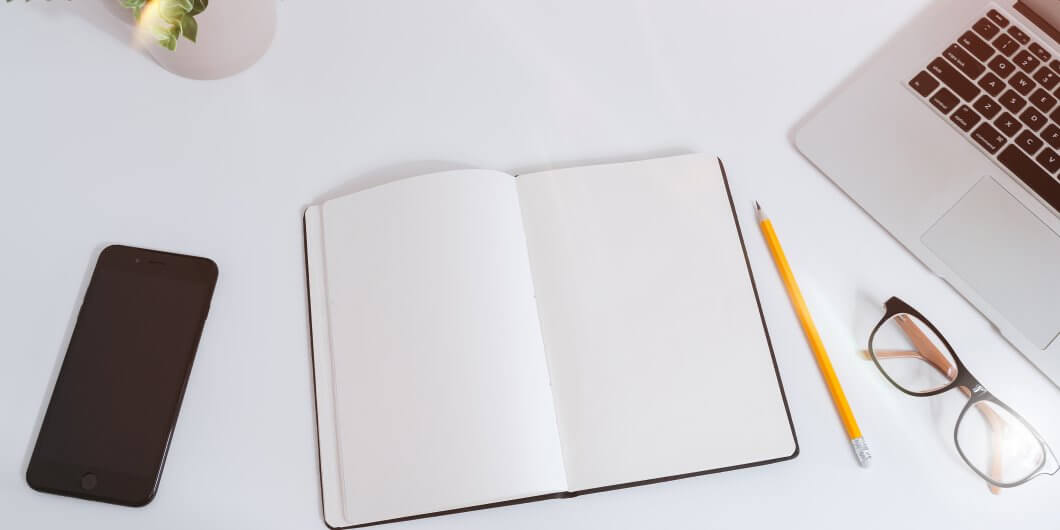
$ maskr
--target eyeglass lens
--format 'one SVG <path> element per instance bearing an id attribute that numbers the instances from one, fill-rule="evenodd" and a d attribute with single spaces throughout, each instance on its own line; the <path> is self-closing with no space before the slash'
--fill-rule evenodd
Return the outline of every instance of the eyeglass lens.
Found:
<path id="1" fill-rule="evenodd" d="M 914 316 L 902 313 L 891 317 L 878 328 L 870 345 L 870 351 L 883 371 L 897 386 L 914 393 L 930 392 L 944 387 L 955 380 L 958 372 L 956 363 L 941 339 L 929 327 Z"/>
<path id="2" fill-rule="evenodd" d="M 1026 423 L 1003 407 L 990 401 L 978 401 L 964 408 L 958 420 L 956 439 L 958 449 L 967 463 L 981 474 L 1001 484 L 1015 484 L 1035 474 L 1043 465 L 1046 458 L 1045 449 Z M 891 317 L 878 328 L 870 343 L 870 352 L 885 375 L 896 385 L 912 393 L 927 393 L 943 388 L 956 380 L 958 373 L 957 363 L 943 341 L 929 326 L 914 315 L 902 313 Z M 971 390 L 961 386 L 960 391 L 967 396 L 971 396 Z"/>

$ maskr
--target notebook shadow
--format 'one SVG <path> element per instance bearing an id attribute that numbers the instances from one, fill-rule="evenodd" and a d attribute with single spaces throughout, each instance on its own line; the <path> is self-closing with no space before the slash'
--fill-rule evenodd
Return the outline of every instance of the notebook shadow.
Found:
<path id="1" fill-rule="evenodd" d="M 88 264 L 83 275 L 82 281 L 69 314 L 65 333 L 56 356 L 46 393 L 41 398 L 32 436 L 28 438 L 23 460 L 23 469 L 27 469 L 32 456 L 48 406 L 64 361 L 66 352 L 80 311 L 81 302 L 84 298 L 95 267 L 96 259 L 108 244 L 99 244 L 92 251 L 89 257 Z"/>
<path id="2" fill-rule="evenodd" d="M 332 189 L 315 197 L 312 204 L 320 204 L 326 201 L 406 178 L 429 173 L 471 168 L 472 166 L 451 161 L 431 160 L 422 160 L 385 166 L 363 173 Z M 309 205 L 304 205 L 301 210 L 302 214 Z"/>
<path id="3" fill-rule="evenodd" d="M 693 153 L 697 150 L 690 148 L 671 148 L 641 151 L 635 154 L 618 157 L 591 157 L 558 161 L 535 165 L 524 166 L 509 172 L 515 175 L 524 174 L 573 167 L 579 167 L 603 164 L 620 163 L 682 155 Z"/>
<path id="4" fill-rule="evenodd" d="M 326 201 L 406 178 L 432 173 L 452 170 L 475 169 L 474 165 L 444 160 L 421 160 L 380 167 L 357 176 L 344 183 L 315 197 L 312 204 L 320 204 Z M 617 163 L 693 153 L 694 149 L 671 148 L 645 151 L 636 154 L 619 157 L 595 157 L 557 161 L 520 167 L 507 172 L 516 175 L 562 168 L 611 163 Z M 310 205 L 303 205 L 301 213 Z"/>

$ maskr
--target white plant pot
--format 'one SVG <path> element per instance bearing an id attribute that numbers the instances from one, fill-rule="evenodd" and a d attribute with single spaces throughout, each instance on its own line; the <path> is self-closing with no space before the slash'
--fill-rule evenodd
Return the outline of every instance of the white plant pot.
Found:
<path id="1" fill-rule="evenodd" d="M 268 49 L 275 33 L 276 21 L 276 0 L 211 0 L 206 10 L 195 16 L 198 26 L 197 42 L 193 42 L 181 36 L 173 52 L 153 41 L 146 43 L 148 52 L 160 65 L 171 72 L 187 78 L 205 80 L 228 77 L 247 69 L 258 61 Z"/>

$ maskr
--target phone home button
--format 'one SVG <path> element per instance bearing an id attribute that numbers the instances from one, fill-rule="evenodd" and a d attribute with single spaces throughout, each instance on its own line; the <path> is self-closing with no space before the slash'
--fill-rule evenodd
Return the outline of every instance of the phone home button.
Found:
<path id="1" fill-rule="evenodd" d="M 89 491 L 93 490 L 97 485 L 98 480 L 95 474 L 91 473 L 85 473 L 81 478 L 81 486 L 83 490 Z"/>

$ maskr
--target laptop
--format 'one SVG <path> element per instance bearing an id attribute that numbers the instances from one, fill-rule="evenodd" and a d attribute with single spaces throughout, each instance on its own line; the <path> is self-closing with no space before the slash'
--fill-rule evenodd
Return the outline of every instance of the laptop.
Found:
<path id="1" fill-rule="evenodd" d="M 927 266 L 950 284 L 994 323 L 1002 335 L 1055 383 L 1060 383 L 1060 137 L 1060 0 L 1024 0 L 1016 3 L 967 0 L 936 1 L 919 14 L 796 127 L 795 142 L 801 152 Z"/>

